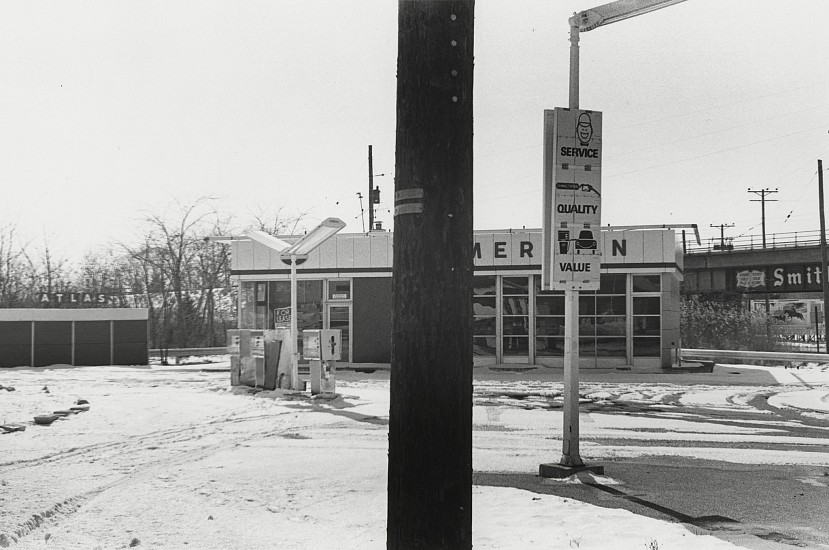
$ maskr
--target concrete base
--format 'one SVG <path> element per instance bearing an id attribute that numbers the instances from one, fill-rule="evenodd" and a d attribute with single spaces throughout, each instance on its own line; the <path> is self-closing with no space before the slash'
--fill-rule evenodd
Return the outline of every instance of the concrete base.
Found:
<path id="1" fill-rule="evenodd" d="M 562 479 L 583 471 L 587 471 L 599 475 L 604 475 L 604 466 L 590 466 L 586 465 L 578 466 L 566 466 L 556 463 L 539 464 L 539 477 Z"/>

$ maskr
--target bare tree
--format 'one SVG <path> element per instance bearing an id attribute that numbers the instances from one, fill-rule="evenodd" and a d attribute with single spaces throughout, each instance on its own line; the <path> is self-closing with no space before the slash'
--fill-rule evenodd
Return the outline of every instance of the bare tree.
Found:
<path id="1" fill-rule="evenodd" d="M 291 217 L 286 215 L 284 211 L 284 207 L 279 207 L 275 209 L 264 207 L 258 204 L 255 211 L 251 213 L 252 219 L 251 223 L 247 225 L 246 230 L 259 230 L 274 235 L 290 235 L 295 234 L 302 225 L 304 220 L 307 216 L 307 212 L 301 212 L 295 216 Z"/>
<path id="2" fill-rule="evenodd" d="M 48 240 L 44 238 L 43 248 L 37 255 L 31 254 L 24 248 L 21 253 L 28 265 L 26 272 L 28 281 L 28 300 L 33 303 L 38 293 L 43 292 L 51 294 L 71 291 L 72 285 L 71 281 L 73 277 L 71 266 L 68 260 L 64 257 L 54 254 Z"/>
<path id="3" fill-rule="evenodd" d="M 154 323 L 154 341 L 162 351 L 170 346 L 185 347 L 218 341 L 214 329 L 215 288 L 229 286 L 229 253 L 221 247 L 214 247 L 205 241 L 206 236 L 228 232 L 229 221 L 220 219 L 209 198 L 202 198 L 189 205 L 177 203 L 174 213 L 148 214 L 144 220 L 144 237 L 140 247 L 121 245 L 141 274 L 147 305 Z"/>
<path id="4" fill-rule="evenodd" d="M 117 301 L 113 302 L 107 301 L 109 305 L 123 306 L 137 305 L 134 296 L 138 293 L 143 293 L 142 279 L 138 276 L 140 272 L 129 256 L 109 248 L 101 252 L 94 252 L 88 251 L 85 255 L 73 282 L 76 289 L 81 289 L 86 292 L 106 294 L 108 296 L 118 296 Z M 138 302 L 143 304 L 144 300 Z"/>
<path id="5" fill-rule="evenodd" d="M 208 235 L 197 245 L 195 252 L 196 263 L 201 289 L 198 309 L 203 313 L 204 338 L 207 346 L 215 346 L 218 341 L 225 341 L 218 338 L 216 324 L 217 317 L 216 304 L 216 292 L 222 289 L 227 290 L 231 289 L 230 274 L 230 252 L 227 246 L 216 246 L 207 239 Z M 216 219 L 210 235 L 228 235 L 229 220 L 222 220 Z M 228 319 L 221 318 L 221 333 L 229 328 Z"/>
<path id="6" fill-rule="evenodd" d="M 23 247 L 19 246 L 16 239 L 16 228 L 12 225 L 0 226 L 0 307 L 19 307 L 23 305 L 27 297 L 27 284 L 26 284 L 28 269 Z"/>

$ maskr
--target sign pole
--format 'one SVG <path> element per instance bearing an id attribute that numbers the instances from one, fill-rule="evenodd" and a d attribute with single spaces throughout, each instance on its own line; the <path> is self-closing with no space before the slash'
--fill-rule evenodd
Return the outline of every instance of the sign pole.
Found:
<path id="1" fill-rule="evenodd" d="M 579 332 L 578 324 L 579 312 L 579 290 L 565 290 L 565 297 L 564 380 L 564 394 L 562 447 L 562 456 L 559 462 L 562 466 L 578 468 L 584 466 L 579 451 Z"/>

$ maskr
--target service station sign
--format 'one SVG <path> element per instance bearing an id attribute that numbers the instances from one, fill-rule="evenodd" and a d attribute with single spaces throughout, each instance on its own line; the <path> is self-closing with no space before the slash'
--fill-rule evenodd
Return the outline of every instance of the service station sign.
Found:
<path id="1" fill-rule="evenodd" d="M 544 188 L 542 286 L 543 290 L 598 290 L 601 261 L 601 197 L 602 113 L 597 111 L 557 108 L 544 112 Z"/>

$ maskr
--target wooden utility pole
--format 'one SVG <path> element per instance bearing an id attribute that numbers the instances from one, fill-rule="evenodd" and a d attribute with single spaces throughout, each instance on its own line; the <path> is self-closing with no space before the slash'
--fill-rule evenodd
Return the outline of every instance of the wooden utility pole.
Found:
<path id="1" fill-rule="evenodd" d="M 824 199 L 823 176 L 822 160 L 818 158 L 818 174 L 820 219 L 821 241 L 821 254 L 822 260 L 821 275 L 821 279 L 823 295 L 824 317 L 824 332 L 826 347 L 826 353 L 829 353 L 829 322 L 827 322 L 826 315 L 829 310 L 826 305 L 829 304 L 829 281 L 827 281 L 827 256 L 826 233 L 825 220 Z"/>
<path id="2" fill-rule="evenodd" d="M 734 224 L 723 224 L 725 223 L 717 225 L 709 224 L 711 228 L 720 228 L 721 237 L 720 240 L 720 250 L 726 250 L 726 247 L 724 235 L 724 229 L 734 227 Z"/>
<path id="3" fill-rule="evenodd" d="M 777 189 L 771 190 L 767 188 L 759 190 L 748 189 L 748 192 L 760 196 L 760 199 L 753 199 L 749 202 L 761 202 L 761 212 L 762 234 L 762 246 L 764 250 L 766 247 L 766 227 L 765 204 L 767 202 L 777 202 L 773 199 L 767 199 L 766 195 L 778 192 Z"/>
<path id="4" fill-rule="evenodd" d="M 474 0 L 453 1 L 399 0 L 398 65 L 393 274 L 393 320 L 389 436 L 387 549 L 469 549 L 472 545 L 472 254 L 473 36 Z"/>
<path id="5" fill-rule="evenodd" d="M 373 181 L 373 162 L 372 145 L 368 145 L 368 167 L 369 189 L 368 197 L 369 207 L 369 232 L 374 231 L 374 195 L 375 193 Z"/>

